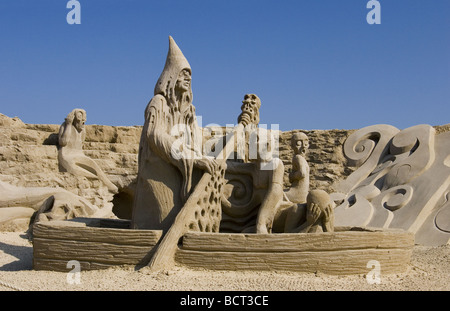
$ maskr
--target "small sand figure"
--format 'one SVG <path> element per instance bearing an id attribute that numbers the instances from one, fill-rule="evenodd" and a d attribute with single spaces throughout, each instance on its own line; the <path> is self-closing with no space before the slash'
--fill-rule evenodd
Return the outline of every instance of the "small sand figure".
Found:
<path id="1" fill-rule="evenodd" d="M 322 190 L 313 190 L 308 193 L 306 207 L 303 203 L 298 205 L 297 214 L 296 212 L 298 218 L 303 218 L 300 216 L 306 214 L 306 220 L 299 226 L 287 232 L 305 233 L 322 232 L 334 232 L 334 213 L 335 203 L 331 199 L 328 193 Z"/>
<path id="2" fill-rule="evenodd" d="M 58 159 L 61 171 L 66 171 L 75 175 L 90 178 L 98 178 L 107 186 L 108 190 L 114 193 L 118 193 L 118 188 L 110 181 L 106 175 L 94 160 L 85 155 L 82 149 L 82 145 L 86 135 L 85 129 L 86 115 L 86 111 L 82 109 L 74 109 L 66 118 L 64 123 L 60 126 L 58 139 L 59 137 Z"/>
<path id="3" fill-rule="evenodd" d="M 306 133 L 298 132 L 294 133 L 291 139 L 291 146 L 294 151 L 294 155 L 292 161 L 292 171 L 289 175 L 289 180 L 291 183 L 291 187 L 286 193 L 289 200 L 294 203 L 306 203 L 306 199 L 308 194 L 309 188 L 309 177 L 310 169 L 308 164 L 305 158 L 305 155 L 309 147 L 309 141 Z"/>
<path id="4" fill-rule="evenodd" d="M 284 228 L 283 232 L 292 233 L 334 232 L 334 214 L 335 202 L 330 197 L 328 193 L 322 190 L 311 190 L 308 194 L 306 203 L 300 204 L 296 204 L 287 209 L 284 217 L 277 221 L 283 221 Z"/>

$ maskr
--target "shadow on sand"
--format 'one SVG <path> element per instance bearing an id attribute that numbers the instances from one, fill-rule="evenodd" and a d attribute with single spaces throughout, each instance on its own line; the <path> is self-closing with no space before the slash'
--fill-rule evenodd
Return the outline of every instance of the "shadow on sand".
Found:
<path id="1" fill-rule="evenodd" d="M 32 245 L 28 246 L 20 246 L 8 244 L 0 241 L 0 256 L 2 252 L 12 256 L 18 259 L 14 261 L 0 266 L 0 271 L 14 271 L 31 270 L 32 268 L 33 253 L 33 249 Z M 28 236 L 24 234 L 25 235 L 21 235 L 21 238 L 28 239 Z"/>

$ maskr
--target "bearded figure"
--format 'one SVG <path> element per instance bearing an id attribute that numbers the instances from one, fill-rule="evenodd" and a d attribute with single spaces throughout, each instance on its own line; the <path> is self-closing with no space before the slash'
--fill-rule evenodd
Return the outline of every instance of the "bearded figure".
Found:
<path id="1" fill-rule="evenodd" d="M 215 159 L 202 154 L 202 133 L 196 119 L 195 108 L 192 104 L 191 73 L 191 67 L 172 37 L 169 37 L 169 49 L 164 69 L 155 86 L 154 95 L 145 110 L 145 121 L 141 137 L 138 157 L 138 174 L 132 214 L 132 229 L 150 229 L 167 231 L 189 196 L 201 176 L 202 171 L 212 172 L 218 167 Z"/>

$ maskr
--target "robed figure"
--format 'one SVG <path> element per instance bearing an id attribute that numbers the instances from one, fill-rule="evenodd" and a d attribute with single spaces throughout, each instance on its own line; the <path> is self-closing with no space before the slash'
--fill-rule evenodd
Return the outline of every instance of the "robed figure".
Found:
<path id="1" fill-rule="evenodd" d="M 169 37 L 169 49 L 164 69 L 155 86 L 154 95 L 145 110 L 145 121 L 141 137 L 138 157 L 138 174 L 132 214 L 132 228 L 141 229 L 168 230 L 201 176 L 202 171 L 213 172 L 217 166 L 215 159 L 202 155 L 202 134 L 195 115 L 195 108 L 192 104 L 191 73 L 191 67 L 172 37 Z"/>

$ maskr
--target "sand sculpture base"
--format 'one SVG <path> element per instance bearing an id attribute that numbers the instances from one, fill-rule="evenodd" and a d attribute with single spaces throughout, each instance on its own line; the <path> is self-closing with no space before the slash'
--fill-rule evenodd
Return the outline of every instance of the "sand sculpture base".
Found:
<path id="1" fill-rule="evenodd" d="M 409 264 L 414 243 L 414 234 L 396 229 L 377 229 L 353 227 L 338 227 L 333 233 L 265 234 L 241 234 L 189 232 L 184 235 L 175 254 L 175 260 L 177 264 L 193 268 L 201 268 L 215 270 L 241 270 L 313 272 L 339 275 L 364 274 L 370 271 L 366 264 L 373 259 L 380 263 L 381 273 L 388 274 L 404 272 Z M 130 265 L 138 267 L 146 265 L 152 256 L 161 237 L 161 230 L 139 230 L 129 229 L 130 222 L 126 220 L 81 218 L 68 221 L 38 222 L 34 227 L 34 270 L 70 271 L 66 266 L 69 261 L 76 260 L 80 262 L 81 270 L 91 270 L 108 268 L 113 266 Z"/>

